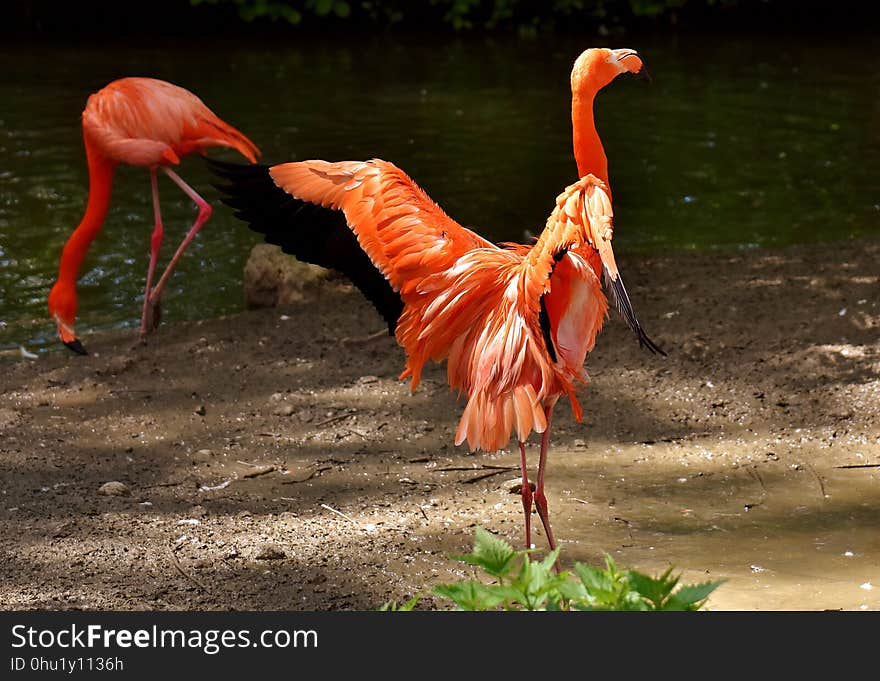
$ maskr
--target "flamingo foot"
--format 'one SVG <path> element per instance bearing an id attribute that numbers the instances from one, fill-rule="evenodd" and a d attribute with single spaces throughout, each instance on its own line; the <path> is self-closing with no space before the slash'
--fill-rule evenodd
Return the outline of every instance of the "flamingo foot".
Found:
<path id="1" fill-rule="evenodd" d="M 542 488 L 539 487 L 535 493 L 535 505 L 545 531 L 547 537 L 550 550 L 552 551 L 557 547 L 549 521 L 549 515 L 547 505 L 547 501 Z M 557 575 L 561 572 L 561 567 L 558 557 L 554 566 Z"/>
<path id="2" fill-rule="evenodd" d="M 551 551 L 556 548 L 556 544 L 550 524 L 549 519 L 549 515 L 547 501 L 542 486 L 536 490 L 534 497 L 535 505 L 548 539 L 549 547 Z"/>
<path id="3" fill-rule="evenodd" d="M 140 340 L 143 342 L 148 334 L 154 331 L 159 327 L 161 320 L 161 300 L 150 301 L 145 304 L 139 332 Z"/>
<path id="4" fill-rule="evenodd" d="M 532 549 L 531 530 L 531 517 L 533 502 L 533 496 L 532 489 L 530 484 L 523 484 L 521 488 L 522 503 L 524 512 L 525 526 L 525 549 Z"/>

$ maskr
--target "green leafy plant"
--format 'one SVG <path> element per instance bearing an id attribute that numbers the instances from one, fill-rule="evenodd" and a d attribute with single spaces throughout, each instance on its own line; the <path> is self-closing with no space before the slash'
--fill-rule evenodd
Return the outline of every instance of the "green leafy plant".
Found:
<path id="1" fill-rule="evenodd" d="M 488 584 L 475 579 L 437 586 L 434 590 L 435 595 L 451 600 L 461 610 L 605 610 L 628 611 L 673 610 L 695 611 L 703 607 L 708 597 L 724 580 L 691 585 L 680 585 L 680 576 L 673 575 L 672 567 L 656 578 L 634 570 L 620 570 L 611 557 L 606 554 L 604 569 L 576 562 L 573 572 L 554 570 L 560 550 L 554 550 L 541 561 L 532 560 L 528 550 L 515 551 L 507 542 L 477 527 L 473 552 L 458 558 L 466 563 L 478 567 L 495 581 Z"/>

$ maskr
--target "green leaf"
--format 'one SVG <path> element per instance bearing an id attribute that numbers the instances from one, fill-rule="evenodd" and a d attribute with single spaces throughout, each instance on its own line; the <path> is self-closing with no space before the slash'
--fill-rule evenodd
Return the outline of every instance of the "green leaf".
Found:
<path id="1" fill-rule="evenodd" d="M 518 594 L 516 601 L 520 603 L 528 610 L 538 610 L 544 608 L 551 596 L 558 598 L 559 587 L 571 577 L 570 573 L 555 574 L 555 564 L 559 554 L 558 548 L 546 556 L 542 561 L 534 562 L 530 560 L 528 555 L 524 555 L 520 570 L 509 586 Z"/>
<path id="2" fill-rule="evenodd" d="M 645 610 L 650 609 L 646 602 L 638 593 L 632 589 L 627 574 L 619 571 L 611 556 L 605 555 L 606 568 L 602 570 L 582 563 L 576 563 L 575 569 L 587 592 L 586 599 L 571 603 L 573 608 L 581 610 L 618 610 L 622 611 Z"/>
<path id="3" fill-rule="evenodd" d="M 582 602 L 589 600 L 589 595 L 585 586 L 581 583 L 572 579 L 566 579 L 563 583 L 559 585 L 559 592 L 562 597 L 570 601 Z"/>
<path id="4" fill-rule="evenodd" d="M 629 570 L 627 576 L 632 589 L 636 592 L 657 610 L 662 609 L 665 601 L 672 593 L 679 581 L 679 577 L 671 577 L 672 568 L 668 568 L 660 577 L 655 578 L 634 570 Z"/>
<path id="5" fill-rule="evenodd" d="M 460 609 L 470 611 L 481 611 L 496 607 L 507 600 L 510 595 L 509 590 L 504 587 L 486 585 L 476 580 L 469 580 L 456 583 L 435 586 L 434 592 L 436 595 L 453 600 Z"/>
<path id="6" fill-rule="evenodd" d="M 670 598 L 665 609 L 688 610 L 695 610 L 700 608 L 711 593 L 721 585 L 726 580 L 719 580 L 717 581 L 683 586 L 674 594 Z"/>
<path id="7" fill-rule="evenodd" d="M 610 574 L 592 566 L 581 563 L 576 563 L 574 567 L 577 574 L 588 593 L 595 595 L 599 593 L 612 592 L 614 589 L 614 580 Z"/>
<path id="8" fill-rule="evenodd" d="M 508 543 L 480 527 L 475 529 L 475 542 L 473 551 L 470 555 L 458 556 L 458 559 L 475 566 L 482 568 L 486 573 L 499 579 L 503 579 L 512 569 L 517 553 Z"/>

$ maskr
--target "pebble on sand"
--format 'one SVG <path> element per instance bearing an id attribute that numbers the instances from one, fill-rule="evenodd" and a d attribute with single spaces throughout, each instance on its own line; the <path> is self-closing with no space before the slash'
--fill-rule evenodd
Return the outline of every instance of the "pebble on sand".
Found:
<path id="1" fill-rule="evenodd" d="M 280 416 L 289 416 L 293 414 L 295 409 L 292 404 L 282 404 L 273 409 L 273 414 Z"/>
<path id="2" fill-rule="evenodd" d="M 257 560 L 277 560 L 286 558 L 285 552 L 274 544 L 266 543 L 257 547 L 253 557 Z"/>
<path id="3" fill-rule="evenodd" d="M 195 452 L 192 456 L 192 461 L 195 463 L 205 463 L 210 461 L 213 459 L 214 455 L 213 451 L 209 449 L 200 449 Z"/>
<path id="4" fill-rule="evenodd" d="M 131 493 L 129 487 L 123 483 L 118 481 L 109 481 L 100 486 L 98 493 L 102 495 L 111 496 L 129 496 Z"/>

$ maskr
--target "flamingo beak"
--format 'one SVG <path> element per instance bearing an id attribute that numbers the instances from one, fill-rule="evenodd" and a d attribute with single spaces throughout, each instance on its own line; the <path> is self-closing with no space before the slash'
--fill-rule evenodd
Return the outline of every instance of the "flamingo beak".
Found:
<path id="1" fill-rule="evenodd" d="M 63 344 L 73 352 L 79 355 L 87 355 L 89 354 L 79 339 L 75 335 L 72 325 L 66 322 L 57 313 L 53 315 L 58 328 L 59 337 Z"/>
<path id="2" fill-rule="evenodd" d="M 638 79 L 645 80 L 650 83 L 652 80 L 643 63 L 641 58 L 634 50 L 626 49 L 613 50 L 614 56 L 624 71 L 634 74 Z"/>
<path id="3" fill-rule="evenodd" d="M 81 355 L 88 355 L 88 352 L 79 339 L 75 338 L 73 340 L 63 341 L 64 345 L 76 354 Z"/>

